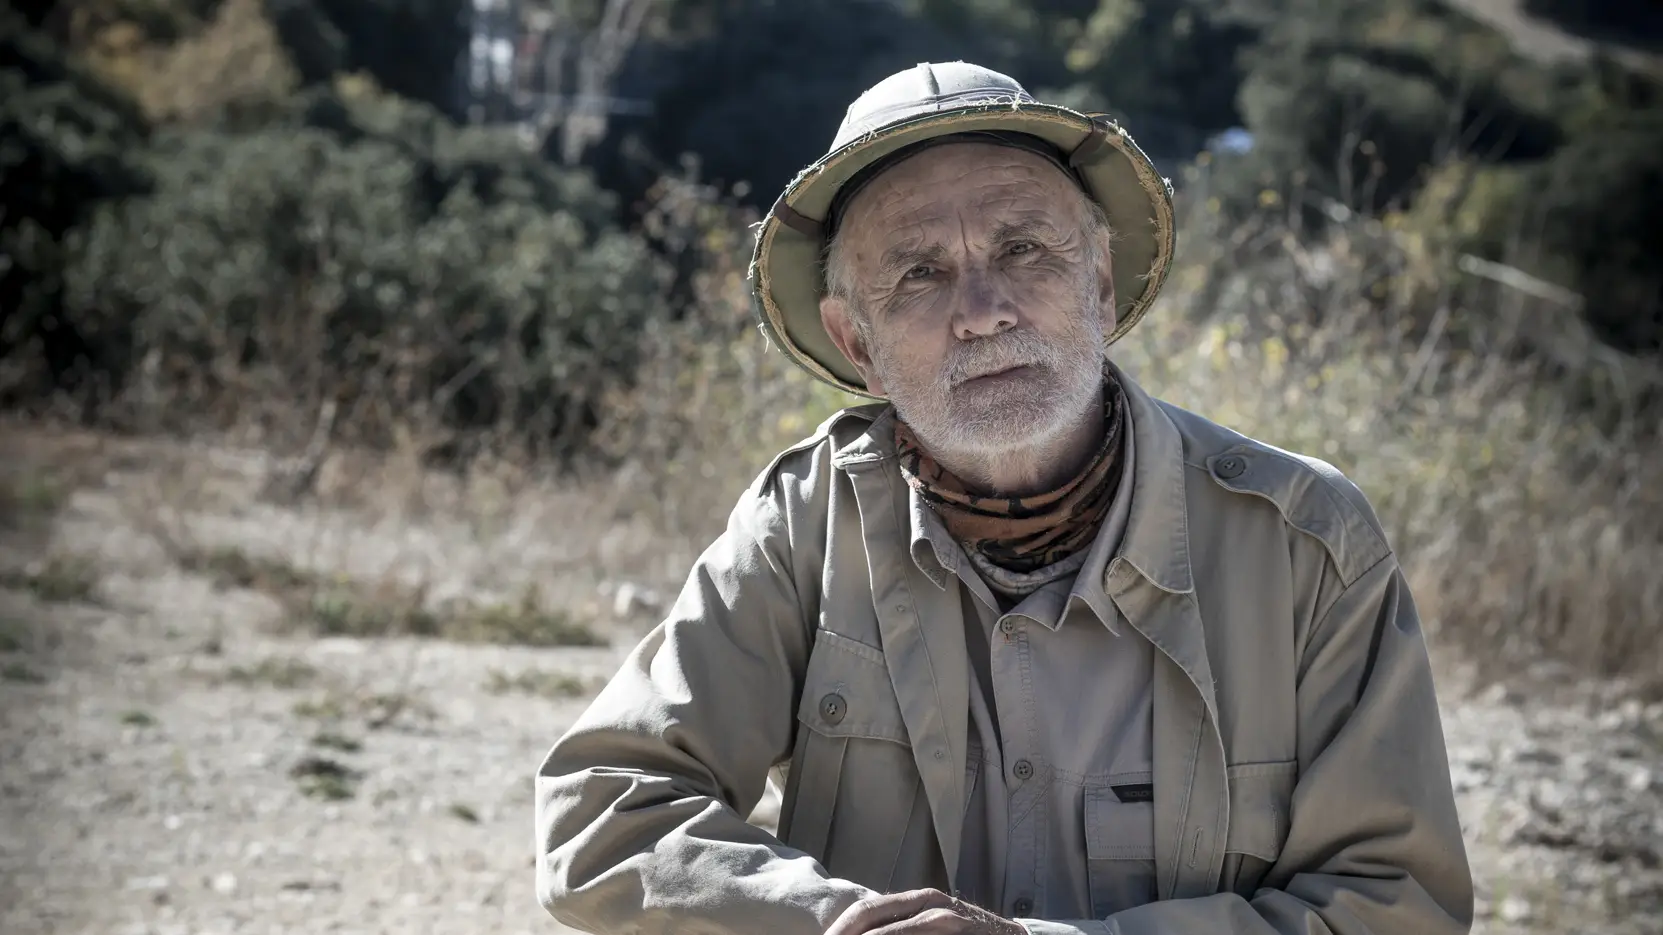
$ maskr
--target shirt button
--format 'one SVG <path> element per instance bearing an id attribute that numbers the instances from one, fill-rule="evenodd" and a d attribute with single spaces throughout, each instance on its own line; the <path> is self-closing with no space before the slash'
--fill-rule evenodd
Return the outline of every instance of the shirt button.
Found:
<path id="1" fill-rule="evenodd" d="M 1034 903 L 1031 898 L 1024 896 L 1015 900 L 1012 906 L 1014 916 L 1019 917 L 1026 917 L 1033 911 Z"/>
<path id="2" fill-rule="evenodd" d="M 1215 469 L 1218 476 L 1227 480 L 1239 477 L 1246 470 L 1246 460 L 1238 456 L 1230 455 L 1219 459 L 1216 463 Z"/>
<path id="3" fill-rule="evenodd" d="M 1000 629 L 1007 635 L 1016 633 L 1018 625 L 1014 620 L 1006 619 L 1000 622 Z"/>
<path id="4" fill-rule="evenodd" d="M 1032 777 L 1033 771 L 1032 763 L 1026 759 L 1019 759 L 1013 766 L 1013 775 L 1019 780 L 1026 780 Z"/>
<path id="5" fill-rule="evenodd" d="M 819 705 L 819 710 L 822 717 L 827 723 L 835 725 L 843 719 L 847 711 L 845 699 L 839 694 L 831 692 L 822 698 Z"/>

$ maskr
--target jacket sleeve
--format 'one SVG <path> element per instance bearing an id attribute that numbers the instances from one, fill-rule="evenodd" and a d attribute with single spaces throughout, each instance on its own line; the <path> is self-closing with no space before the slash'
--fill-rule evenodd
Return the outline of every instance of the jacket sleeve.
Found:
<path id="1" fill-rule="evenodd" d="M 1224 935 L 1466 935 L 1473 924 L 1473 884 L 1456 807 L 1430 664 L 1417 610 L 1395 558 L 1390 554 L 1343 590 L 1311 634 L 1301 666 L 1297 695 L 1300 777 L 1293 796 L 1289 834 L 1262 887 L 1248 899 L 1232 893 L 1146 904 L 1099 920 L 1024 921 L 1033 935 L 1171 935 L 1196 931 Z"/>
<path id="2" fill-rule="evenodd" d="M 541 903 L 557 921 L 580 930 L 607 934 L 699 932 L 715 935 L 819 935 L 846 907 L 872 892 L 829 876 L 815 859 L 745 821 L 764 791 L 768 769 L 790 756 L 796 705 L 809 647 L 794 571 L 817 583 L 820 568 L 795 567 L 783 494 L 758 486 L 746 493 L 730 516 L 726 531 L 699 557 L 666 619 L 644 639 L 573 727 L 552 746 L 536 776 L 537 889 Z M 801 567 L 813 556 L 796 556 Z"/>

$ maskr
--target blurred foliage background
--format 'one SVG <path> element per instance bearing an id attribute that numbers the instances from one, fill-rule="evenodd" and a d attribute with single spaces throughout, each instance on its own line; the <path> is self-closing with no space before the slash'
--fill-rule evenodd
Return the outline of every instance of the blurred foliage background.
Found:
<path id="1" fill-rule="evenodd" d="M 1520 653 L 1552 652 L 1603 672 L 1663 669 L 1663 495 L 1656 480 L 1663 366 L 1663 21 L 1643 6 L 1519 0 L 403 0 L 27 0 L 0 13 L 0 405 L 11 411 L 131 432 L 235 432 L 280 451 L 317 442 L 382 449 L 413 444 L 427 463 L 459 470 L 482 452 L 507 452 L 572 476 L 625 470 L 668 526 L 697 539 L 716 528 L 734 492 L 779 448 L 849 401 L 795 373 L 753 330 L 744 278 L 752 224 L 790 177 L 822 153 L 850 99 L 879 78 L 918 62 L 968 58 L 1013 74 L 1041 97 L 1119 116 L 1176 182 L 1183 218 L 1179 268 L 1160 307 L 1117 352 L 1157 393 L 1273 442 L 1328 458 L 1358 479 L 1381 507 L 1434 621 L 1447 632 Z M 1525 17 L 1548 45 L 1504 26 Z"/>

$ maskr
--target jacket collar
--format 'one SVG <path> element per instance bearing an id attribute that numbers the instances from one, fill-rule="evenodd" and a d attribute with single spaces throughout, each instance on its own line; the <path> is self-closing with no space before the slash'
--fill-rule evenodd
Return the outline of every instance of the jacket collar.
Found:
<path id="1" fill-rule="evenodd" d="M 1194 580 L 1190 558 L 1183 444 L 1177 428 L 1159 405 L 1128 375 L 1111 363 L 1127 399 L 1137 455 L 1133 465 L 1133 489 L 1130 514 L 1117 558 L 1123 559 L 1161 590 L 1180 594 L 1194 592 Z"/>
<path id="2" fill-rule="evenodd" d="M 922 573 L 939 588 L 946 588 L 957 571 L 961 556 L 957 550 L 943 547 L 929 534 L 929 507 L 909 485 L 907 498 L 908 542 L 912 559 Z M 894 424 L 898 417 L 892 405 L 885 405 L 876 415 L 865 430 L 833 453 L 833 466 L 843 470 L 880 463 L 888 470 L 899 470 L 894 444 Z"/>
<path id="3" fill-rule="evenodd" d="M 1182 440 L 1175 425 L 1153 398 L 1122 369 L 1109 363 L 1125 394 L 1133 439 L 1132 490 L 1129 518 L 1116 555 L 1096 568 L 1105 588 L 1119 561 L 1124 561 L 1158 588 L 1175 594 L 1193 593 L 1194 583 L 1188 544 L 1188 525 Z M 878 410 L 865 429 L 834 451 L 833 465 L 840 469 L 896 460 L 893 439 L 895 411 L 892 405 L 862 408 Z M 913 491 L 909 498 L 909 551 L 921 571 L 941 588 L 949 586 L 961 558 L 956 551 L 935 546 L 924 523 L 928 506 Z"/>

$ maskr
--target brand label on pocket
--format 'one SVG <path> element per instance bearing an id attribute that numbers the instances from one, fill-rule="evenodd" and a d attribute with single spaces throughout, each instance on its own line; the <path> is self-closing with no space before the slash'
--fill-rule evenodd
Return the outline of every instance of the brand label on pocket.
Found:
<path id="1" fill-rule="evenodd" d="M 1110 787 L 1120 803 L 1153 802 L 1153 787 L 1152 783 L 1117 784 Z"/>

